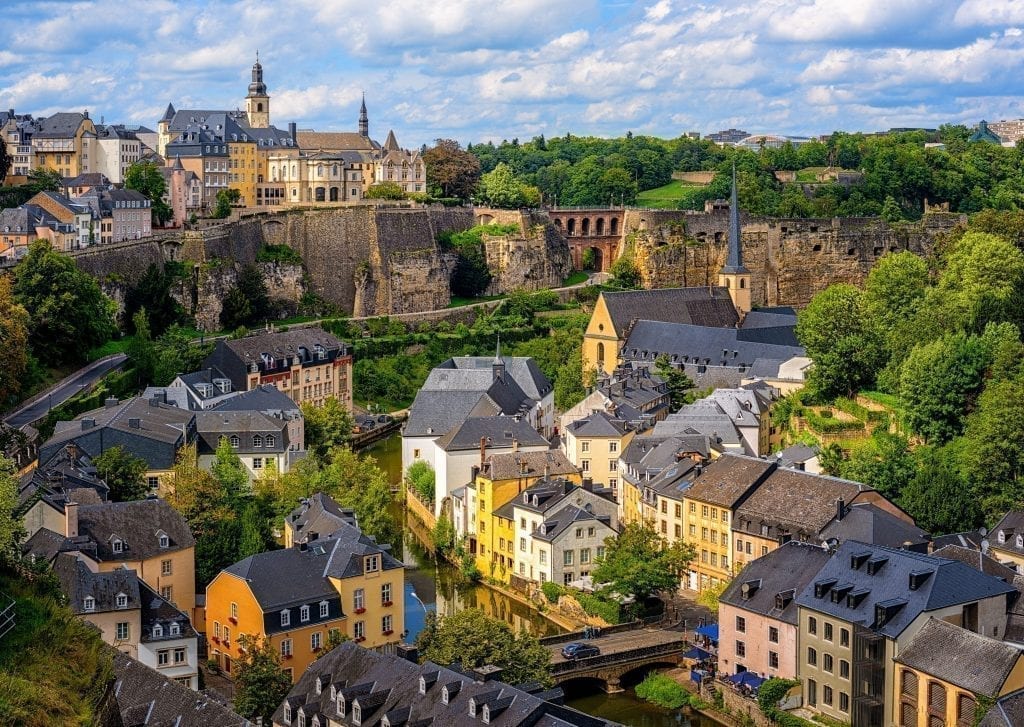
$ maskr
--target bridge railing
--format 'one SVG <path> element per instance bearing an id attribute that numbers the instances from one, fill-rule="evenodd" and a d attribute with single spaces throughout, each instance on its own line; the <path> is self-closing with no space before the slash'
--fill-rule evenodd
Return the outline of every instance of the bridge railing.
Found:
<path id="1" fill-rule="evenodd" d="M 548 671 L 555 676 L 561 674 L 587 670 L 608 665 L 647 659 L 653 657 L 671 654 L 684 650 L 688 644 L 683 638 L 674 641 L 612 654 L 604 654 L 596 656 L 551 664 Z"/>
<path id="2" fill-rule="evenodd" d="M 586 631 L 578 631 L 570 633 L 554 635 L 540 638 L 539 640 L 542 645 L 549 646 L 581 640 L 586 640 Z M 600 636 L 605 636 L 634 630 L 645 627 L 646 623 L 644 620 L 635 620 L 630 622 L 599 628 Z"/>

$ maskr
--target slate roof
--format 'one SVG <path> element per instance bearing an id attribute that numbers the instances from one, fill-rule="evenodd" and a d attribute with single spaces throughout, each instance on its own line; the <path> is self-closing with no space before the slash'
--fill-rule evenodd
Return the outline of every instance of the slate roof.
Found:
<path id="1" fill-rule="evenodd" d="M 403 428 L 403 437 L 439 437 L 471 416 L 492 416 L 502 413 L 502 408 L 488 396 L 475 391 L 425 390 L 419 389 L 409 411 L 409 416 Z"/>
<path id="2" fill-rule="evenodd" d="M 674 436 L 700 434 L 707 435 L 712 446 L 721 445 L 719 449 L 731 445 L 745 451 L 749 449 L 735 422 L 718 401 L 710 399 L 702 399 L 685 406 L 675 413 L 656 423 L 652 431 L 654 436 Z"/>
<path id="3" fill-rule="evenodd" d="M 992 697 L 998 696 L 1011 672 L 1022 657 L 1021 650 L 1012 645 L 981 635 L 938 619 L 933 618 L 928 620 L 910 642 L 901 650 L 895 661 L 960 687 L 974 694 Z"/>
<path id="4" fill-rule="evenodd" d="M 45 118 L 37 119 L 37 129 L 33 134 L 33 138 L 69 138 L 74 137 L 81 123 L 87 118 L 85 114 L 78 112 L 59 112 Z"/>
<path id="5" fill-rule="evenodd" d="M 621 339 L 633 321 L 658 321 L 671 323 L 690 324 L 700 327 L 734 327 L 739 319 L 727 289 L 723 287 L 706 288 L 701 287 L 612 292 L 605 292 L 601 294 L 616 332 Z"/>
<path id="6" fill-rule="evenodd" d="M 801 443 L 789 446 L 775 454 L 781 467 L 792 467 L 803 464 L 820 455 L 817 447 L 812 447 Z"/>
<path id="7" fill-rule="evenodd" d="M 567 428 L 575 437 L 609 437 L 620 438 L 626 434 L 629 430 L 625 423 L 603 411 L 596 411 L 585 417 L 572 422 Z"/>
<path id="8" fill-rule="evenodd" d="M 762 527 L 767 524 L 769 537 L 779 538 L 788 533 L 800 538 L 815 537 L 837 515 L 837 501 L 850 502 L 861 492 L 871 489 L 866 486 L 855 482 L 783 468 L 776 468 L 736 509 L 733 515 L 733 530 L 757 534 L 763 532 Z"/>
<path id="9" fill-rule="evenodd" d="M 1024 724 L 1024 690 L 1019 690 L 998 699 L 979 723 L 979 727 L 1018 727 Z"/>
<path id="10" fill-rule="evenodd" d="M 707 465 L 696 479 L 687 494 L 688 498 L 731 509 L 744 502 L 751 492 L 766 479 L 777 467 L 776 463 L 745 455 L 726 454 Z"/>
<path id="11" fill-rule="evenodd" d="M 96 543 L 98 561 L 129 561 L 144 560 L 185 549 L 194 547 L 195 541 L 186 520 L 165 501 L 157 498 L 128 502 L 110 502 L 97 505 L 81 505 L 78 509 L 79 534 L 87 537 Z M 122 539 L 125 550 L 121 553 L 113 553 L 112 543 L 115 538 Z M 160 548 L 159 533 L 165 533 L 169 540 L 168 548 Z"/>
<path id="12" fill-rule="evenodd" d="M 287 516 L 287 523 L 293 530 L 293 542 L 303 542 L 313 535 L 314 539 L 327 537 L 346 525 L 357 526 L 357 519 L 353 510 L 342 508 L 328 495 L 318 492 L 307 498 Z"/>
<path id="13" fill-rule="evenodd" d="M 305 548 L 296 547 L 265 552 L 248 557 L 227 567 L 223 571 L 245 580 L 264 612 L 320 599 L 338 599 L 338 594 L 327 578 L 348 578 L 363 574 L 362 557 L 375 554 L 381 556 L 381 567 L 383 571 L 403 568 L 403 564 L 387 552 L 386 546 L 382 546 L 353 526 L 343 525 L 329 537 L 316 539 Z"/>
<path id="14" fill-rule="evenodd" d="M 214 405 L 213 410 L 218 412 L 251 411 L 261 412 L 272 416 L 290 418 L 302 416 L 300 407 L 288 396 L 272 384 L 264 384 L 248 391 L 238 392 L 232 397 Z"/>
<path id="15" fill-rule="evenodd" d="M 497 481 L 524 477 L 553 476 L 575 474 L 579 471 L 561 450 L 526 452 L 501 452 L 488 455 L 480 472 L 481 476 Z"/>
<path id="16" fill-rule="evenodd" d="M 794 597 L 813 579 L 830 558 L 828 551 L 814 544 L 791 541 L 747 564 L 720 596 L 719 602 L 794 625 L 798 624 L 798 607 Z M 744 598 L 743 587 L 748 584 L 748 597 Z"/>
<path id="17" fill-rule="evenodd" d="M 550 443 L 542 436 L 526 421 L 504 416 L 490 416 L 488 417 L 470 417 L 437 440 L 436 445 L 447 452 L 479 449 L 481 439 L 488 439 L 487 446 L 499 448 L 512 447 L 515 441 L 520 447 L 539 446 L 546 446 Z"/>
<path id="18" fill-rule="evenodd" d="M 677 362 L 732 367 L 749 367 L 758 359 L 787 360 L 795 356 L 804 356 L 806 350 L 794 344 L 785 329 L 776 336 L 776 329 L 744 329 L 711 327 L 684 323 L 640 320 L 629 331 L 620 351 L 624 360 L 655 360 L 662 355 L 668 355 L 673 362 Z"/>
<path id="19" fill-rule="evenodd" d="M 228 376 L 237 390 L 246 390 L 248 369 L 252 364 L 256 364 L 261 372 L 266 373 L 290 367 L 292 359 L 299 356 L 301 365 L 321 365 L 331 362 L 337 357 L 351 354 L 351 347 L 341 341 L 334 335 L 318 327 L 306 327 L 247 336 L 239 339 L 219 339 L 213 352 L 204 362 L 203 366 L 219 369 Z M 318 343 L 325 349 L 326 358 L 322 360 L 315 359 L 315 347 Z M 264 361 L 264 353 L 273 358 L 270 364 Z M 283 359 L 288 361 L 287 366 L 280 366 Z"/>
<path id="20" fill-rule="evenodd" d="M 356 132 L 318 132 L 310 130 L 300 130 L 296 133 L 298 145 L 301 149 L 335 151 L 361 151 L 372 152 L 380 149 L 379 143 Z"/>
<path id="21" fill-rule="evenodd" d="M 1024 536 L 1024 510 L 1008 511 L 992 529 L 989 538 L 992 547 L 999 550 L 1005 550 L 1020 555 L 1024 555 L 1024 545 L 1018 543 L 1017 536 Z M 998 540 L 1001 532 L 1004 536 L 1004 542 Z"/>
<path id="22" fill-rule="evenodd" d="M 95 504 L 106 500 L 110 490 L 104 481 L 99 478 L 90 457 L 76 447 L 71 445 L 61 449 L 42 466 L 38 466 L 22 477 L 19 486 L 19 508 L 23 510 L 39 499 L 44 499 L 56 509 L 62 511 L 64 504 L 70 500 L 82 504 Z"/>
<path id="23" fill-rule="evenodd" d="M 665 497 L 681 501 L 692 485 L 696 472 L 696 463 L 691 459 L 687 458 L 672 463 L 649 480 L 638 484 L 644 488 L 652 490 Z"/>
<path id="24" fill-rule="evenodd" d="M 840 541 L 852 540 L 893 547 L 906 547 L 924 552 L 930 539 L 929 534 L 912 524 L 870 503 L 856 503 L 845 507 L 844 516 L 841 520 L 830 522 L 820 533 L 822 539 L 835 538 Z"/>
<path id="25" fill-rule="evenodd" d="M 212 698 L 194 691 L 120 652 L 113 654 L 114 674 L 115 678 L 113 691 L 124 727 L 212 727 L 249 727 L 249 722 Z"/>
<path id="26" fill-rule="evenodd" d="M 139 586 L 141 605 L 141 630 L 140 641 L 148 643 L 181 639 L 197 638 L 197 633 L 191 624 L 189 618 L 185 614 L 155 592 L 144 581 L 139 580 Z M 172 624 L 176 624 L 179 630 L 178 634 L 172 634 L 170 630 Z M 155 628 L 158 624 L 162 630 L 160 634 L 155 633 Z"/>
<path id="27" fill-rule="evenodd" d="M 198 454 L 211 454 L 215 452 L 222 438 L 238 435 L 240 443 L 237 451 L 244 452 L 276 454 L 286 451 L 288 447 L 287 434 L 287 424 L 285 420 L 273 418 L 260 412 L 251 410 L 231 411 L 196 411 L 197 447 Z M 256 434 L 264 438 L 261 446 L 256 448 L 253 438 Z M 265 438 L 267 434 L 274 435 L 274 445 L 269 447 Z"/>
<path id="28" fill-rule="evenodd" d="M 933 550 L 949 545 L 957 545 L 975 550 L 981 550 L 981 542 L 986 539 L 986 535 L 981 533 L 979 529 L 974 531 L 967 531 L 939 536 L 936 536 L 932 541 Z"/>
<path id="29" fill-rule="evenodd" d="M 532 539 L 548 542 L 554 542 L 570 528 L 585 522 L 590 522 L 603 525 L 615 532 L 610 523 L 610 516 L 596 514 L 571 504 L 544 521 L 543 526 L 532 534 Z"/>
<path id="30" fill-rule="evenodd" d="M 741 329 L 766 328 L 771 328 L 783 326 L 795 327 L 797 320 L 797 315 L 794 309 L 787 307 L 778 307 L 774 308 L 765 308 L 752 310 L 747 313 L 740 325 Z"/>
<path id="31" fill-rule="evenodd" d="M 485 704 L 490 724 L 500 727 L 517 727 L 531 725 L 538 727 L 604 727 L 616 724 L 546 700 L 539 693 L 542 688 L 534 685 L 530 692 L 495 680 L 478 681 L 470 674 L 443 667 L 428 661 L 422 664 L 363 648 L 349 641 L 340 645 L 313 663 L 300 678 L 273 715 L 273 724 L 284 724 L 284 707 L 286 702 L 291 706 L 293 726 L 301 709 L 310 725 L 313 713 L 336 715 L 336 696 L 345 695 L 347 704 L 359 701 L 363 724 L 376 724 L 385 715 L 406 727 L 435 726 L 467 727 L 481 724 Z M 469 716 L 470 699 L 477 706 L 477 717 Z M 563 696 L 560 689 L 545 695 L 556 700 Z M 440 697 L 446 688 L 450 696 L 447 703 Z M 421 677 L 425 693 L 420 693 Z M 319 694 L 316 687 L 319 678 L 321 685 Z M 398 722 L 399 717 L 406 717 L 407 722 Z"/>
<path id="32" fill-rule="evenodd" d="M 516 507 L 543 514 L 568 497 L 577 493 L 586 492 L 583 487 L 563 478 L 546 478 L 537 481 L 514 498 L 497 509 L 494 514 L 507 520 L 513 520 Z M 595 488 L 589 492 L 594 496 L 614 502 L 612 491 L 608 488 Z"/>
<path id="33" fill-rule="evenodd" d="M 1012 584 L 1018 575 L 1014 569 L 1004 565 L 997 560 L 980 551 L 958 545 L 950 544 L 934 550 L 930 553 L 935 556 L 959 561 L 981 572 L 1004 580 Z"/>
<path id="34" fill-rule="evenodd" d="M 67 598 L 69 608 L 78 615 L 116 611 L 129 611 L 143 608 L 139 579 L 135 570 L 117 568 L 111 571 L 98 573 L 91 571 L 87 565 L 75 555 L 70 553 L 62 553 L 57 556 L 53 566 L 54 572 L 61 584 L 61 590 Z M 85 598 L 91 596 L 95 601 L 95 606 L 90 612 L 84 608 Z M 117 608 L 116 597 L 121 594 L 127 596 L 126 607 Z"/>
<path id="35" fill-rule="evenodd" d="M 532 357 L 522 357 L 502 356 L 501 360 L 505 365 L 506 371 L 528 397 L 539 400 L 553 391 L 553 382 L 545 376 Z M 457 369 L 484 369 L 491 372 L 494 361 L 494 357 L 454 357 L 437 368 L 444 368 L 450 361 Z"/>
<path id="36" fill-rule="evenodd" d="M 961 562 L 898 549 L 852 541 L 847 541 L 839 546 L 835 554 L 818 574 L 817 578 L 800 592 L 797 599 L 799 605 L 851 623 L 859 624 L 889 638 L 896 638 L 922 613 L 999 596 L 1005 597 L 1008 605 L 1017 594 L 1013 586 L 980 572 Z M 831 580 L 836 588 L 849 589 L 847 597 L 833 601 L 831 588 L 816 596 L 816 583 L 826 584 Z M 915 589 L 910 588 L 911 574 L 922 574 L 923 582 Z M 856 602 L 850 600 L 849 593 L 864 592 L 863 598 Z M 888 615 L 881 623 L 876 618 L 887 608 Z"/>

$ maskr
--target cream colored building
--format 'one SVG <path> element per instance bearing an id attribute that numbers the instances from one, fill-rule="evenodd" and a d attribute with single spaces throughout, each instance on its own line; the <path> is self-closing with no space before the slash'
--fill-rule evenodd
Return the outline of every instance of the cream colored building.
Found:
<path id="1" fill-rule="evenodd" d="M 596 483 L 610 487 L 613 492 L 618 492 L 620 476 L 618 470 L 620 456 L 634 436 L 634 432 L 622 421 L 604 411 L 597 411 L 570 424 L 565 430 L 564 449 L 571 463 L 580 469 L 582 476 L 591 478 Z"/>

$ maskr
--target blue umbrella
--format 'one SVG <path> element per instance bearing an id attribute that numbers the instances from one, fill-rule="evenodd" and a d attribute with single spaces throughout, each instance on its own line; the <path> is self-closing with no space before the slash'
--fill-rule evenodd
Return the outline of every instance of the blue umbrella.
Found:
<path id="1" fill-rule="evenodd" d="M 718 624 L 709 624 L 711 625 L 701 626 L 696 628 L 695 633 L 699 635 L 707 637 L 714 641 L 717 641 L 719 637 L 719 628 Z"/>
<path id="2" fill-rule="evenodd" d="M 712 654 L 698 647 L 692 647 L 690 650 L 683 654 L 683 658 L 689 659 L 702 660 L 709 658 Z"/>
<path id="3" fill-rule="evenodd" d="M 727 680 L 739 687 L 746 686 L 753 690 L 758 689 L 766 680 L 749 671 L 745 671 L 726 678 Z"/>

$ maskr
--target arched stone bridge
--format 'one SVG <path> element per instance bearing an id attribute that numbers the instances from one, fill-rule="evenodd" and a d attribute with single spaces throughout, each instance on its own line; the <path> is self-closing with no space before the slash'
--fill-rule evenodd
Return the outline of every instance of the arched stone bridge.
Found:
<path id="1" fill-rule="evenodd" d="M 552 661 L 549 670 L 556 683 L 561 684 L 574 680 L 588 679 L 598 681 L 605 692 L 611 693 L 622 691 L 620 682 L 629 672 L 661 665 L 672 667 L 678 665 L 680 658 L 690 647 L 680 631 L 648 628 L 621 632 L 585 641 L 600 648 L 601 655 L 575 660 L 565 660 L 560 651 L 567 641 L 563 640 L 559 643 L 544 643 L 552 652 Z"/>
<path id="2" fill-rule="evenodd" d="M 624 209 L 620 208 L 550 208 L 547 213 L 556 227 L 568 241 L 575 270 L 582 269 L 584 252 L 589 249 L 594 250 L 596 258 L 594 268 L 600 271 L 607 271 L 618 256 L 622 242 Z"/>

